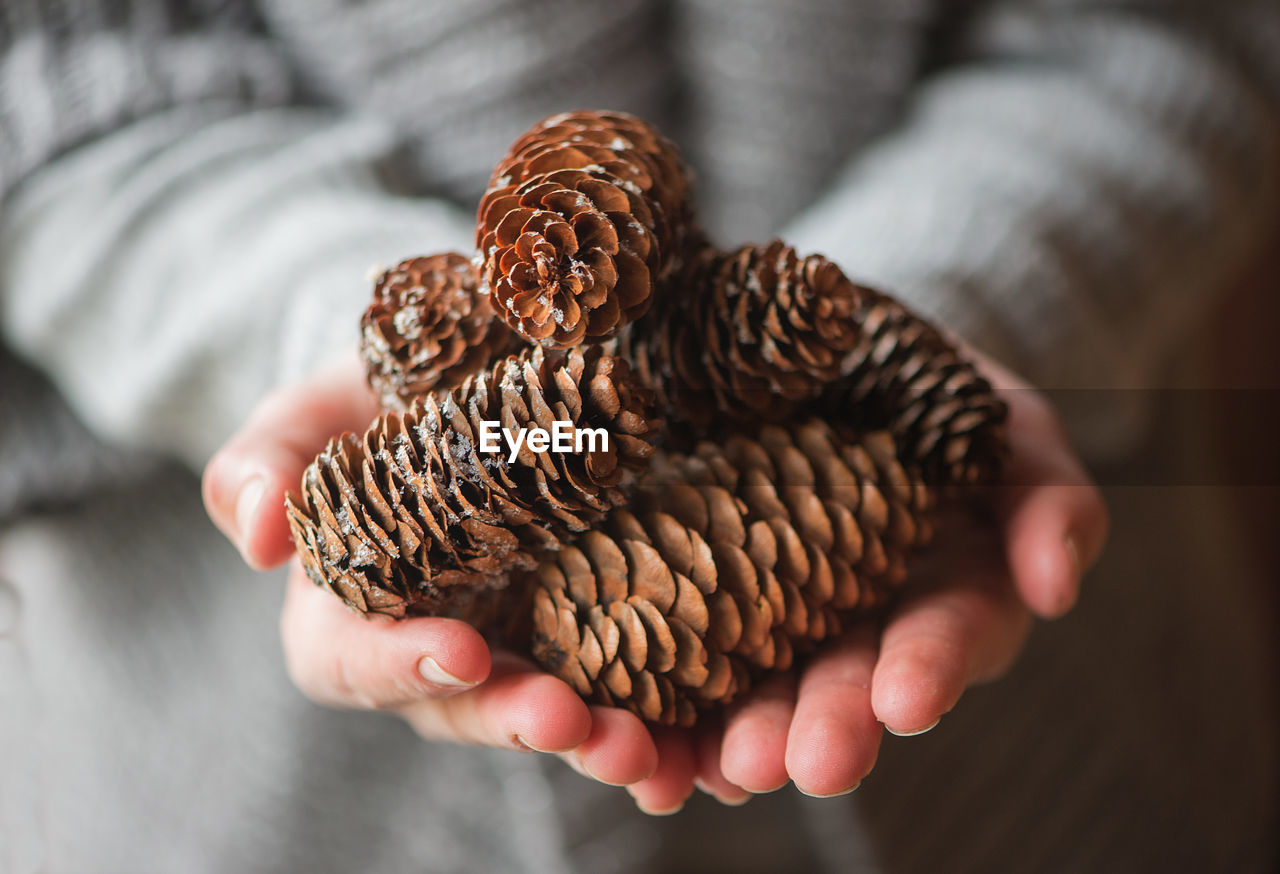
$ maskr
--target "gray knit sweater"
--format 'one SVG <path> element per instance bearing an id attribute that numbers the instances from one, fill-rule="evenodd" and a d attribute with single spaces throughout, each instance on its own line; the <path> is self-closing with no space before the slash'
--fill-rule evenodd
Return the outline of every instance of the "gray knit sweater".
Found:
<path id="1" fill-rule="evenodd" d="M 0 340 L 46 377 L 96 438 L 201 465 L 266 390 L 352 348 L 370 267 L 414 254 L 471 246 L 472 208 L 488 170 L 509 141 L 540 116 L 573 107 L 622 108 L 659 122 L 694 162 L 709 230 L 726 244 L 781 235 L 908 301 L 1045 386 L 1146 386 L 1162 358 L 1261 244 L 1280 203 L 1280 8 L 1272 1 L 936 0 L 540 0 L 0 0 Z M 127 830 L 153 819 L 171 831 L 147 837 L 158 870 L 403 870 L 405 858 L 441 869 L 559 868 L 569 859 L 551 840 L 545 782 L 523 758 L 424 751 L 398 727 L 368 717 L 324 715 L 289 697 L 274 648 L 269 603 L 248 611 L 242 596 L 254 586 L 193 516 L 143 506 L 196 508 L 190 488 L 121 486 L 109 521 L 63 521 L 53 532 L 121 530 L 119 538 L 71 543 L 38 528 L 8 546 L 27 576 L 15 582 L 25 609 L 26 644 L 0 652 L 5 701 L 0 792 L 26 785 L 36 801 L 0 801 L 0 844 L 32 870 L 146 870 Z M 64 494 L 85 494 L 94 475 L 66 465 L 68 446 L 40 435 L 76 430 L 26 371 L 7 365 L 0 382 L 0 510 L 12 512 L 53 480 Z M 146 730 L 160 732 L 169 717 L 177 732 L 230 756 L 231 770 L 147 760 Z M 55 739 L 61 783 L 12 752 L 42 732 Z M 77 751 L 73 723 L 102 712 L 105 736 L 140 740 Z M 422 809 L 405 807 L 414 779 L 477 787 L 477 793 L 422 790 Z M 62 609 L 83 592 L 31 580 L 83 580 L 102 576 L 76 612 Z M 185 784 L 189 831 L 173 832 L 175 796 Z M 504 840 L 457 838 L 486 818 Z M 404 749 L 405 768 L 359 751 Z M 1116 410 L 1098 420 L 1111 435 L 1125 429 Z M 253 731 L 234 745 L 226 737 L 240 719 Z M 138 635 L 121 648 L 112 621 Z M 93 468 L 133 472 L 117 460 Z M 64 684 L 84 670 L 79 694 Z M 508 803 L 488 805 L 484 786 Z M 138 525 L 169 526 L 140 537 Z"/>
<path id="2" fill-rule="evenodd" d="M 533 119 L 570 106 L 604 106 L 633 111 L 662 124 L 686 148 L 698 171 L 712 233 L 731 244 L 783 231 L 803 248 L 824 251 L 857 277 L 887 287 L 1045 385 L 1142 385 L 1160 353 L 1256 246 L 1279 196 L 1280 12 L 1267 0 L 1204 3 L 1055 1 L 986 3 L 715 0 L 581 2 L 248 0 L 5 0 L 0 6 L 0 170 L 0 327 L 7 342 L 48 374 L 95 431 L 131 445 L 144 441 L 201 463 L 266 388 L 349 346 L 371 265 L 471 243 L 471 207 L 495 158 Z"/>

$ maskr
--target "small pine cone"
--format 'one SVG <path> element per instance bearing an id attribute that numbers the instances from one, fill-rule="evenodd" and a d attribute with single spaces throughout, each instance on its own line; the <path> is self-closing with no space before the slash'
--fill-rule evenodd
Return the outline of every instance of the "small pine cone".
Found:
<path id="1" fill-rule="evenodd" d="M 788 670 L 795 655 L 840 632 L 849 619 L 876 606 L 905 575 L 906 554 L 930 538 L 930 490 L 898 464 L 891 436 L 881 432 L 846 441 L 816 418 L 792 427 L 766 426 L 755 439 L 739 436 L 720 444 L 702 443 L 691 456 L 658 456 L 637 495 L 636 509 L 614 508 L 603 529 L 590 532 L 540 565 L 534 577 L 531 651 L 537 661 L 589 700 L 626 707 L 647 720 L 664 724 L 692 725 L 699 711 L 727 703 L 763 672 Z"/>
<path id="2" fill-rule="evenodd" d="M 801 258 L 794 249 L 777 240 L 763 246 L 748 245 L 727 253 L 707 249 L 689 265 L 676 282 L 683 293 L 670 296 L 641 331 L 624 338 L 625 350 L 652 381 L 660 401 L 673 409 L 674 416 L 702 428 L 726 416 L 741 421 L 785 421 L 820 394 L 826 384 L 839 376 L 843 356 L 857 343 L 859 331 L 852 317 L 862 290 L 848 279 L 835 264 L 818 255 Z"/>
<path id="3" fill-rule="evenodd" d="M 836 421 L 854 424 L 862 430 L 890 429 L 907 462 L 921 465 L 930 484 L 958 485 L 992 481 L 998 473 L 1003 452 L 1005 407 L 977 371 L 938 330 L 889 296 L 851 282 L 835 264 L 819 254 L 801 258 L 792 247 L 777 240 L 764 246 L 746 246 L 729 253 L 708 252 L 694 262 L 680 280 L 684 293 L 667 297 L 657 314 L 621 339 L 618 353 L 631 360 L 673 418 L 704 428 L 719 419 L 784 421 L 805 410 L 820 409 Z"/>
<path id="4" fill-rule="evenodd" d="M 531 340 L 559 347 L 606 339 L 648 311 L 654 288 L 676 269 L 691 236 L 688 174 L 674 146 L 646 122 L 620 113 L 576 112 L 547 118 L 521 137 L 498 165 L 478 209 L 477 244 L 483 263 L 482 272 L 496 309 L 512 328 Z"/>
<path id="5" fill-rule="evenodd" d="M 625 499 L 624 471 L 644 468 L 652 449 L 646 440 L 656 424 L 649 415 L 650 393 L 630 377 L 627 365 L 594 347 L 562 351 L 531 349 L 496 364 L 491 370 L 469 379 L 442 400 L 431 394 L 407 412 L 383 414 L 361 438 L 349 433 L 330 443 L 304 473 L 301 499 L 287 501 L 288 518 L 304 568 L 316 584 L 327 586 L 355 610 L 396 616 L 440 614 L 471 598 L 476 588 L 503 586 L 512 572 L 533 568 L 539 556 L 596 522 Z M 581 452 L 533 452 L 526 443 L 512 461 L 501 437 L 498 452 L 481 452 L 481 422 L 488 420 L 510 430 L 539 427 L 553 434 L 556 420 L 581 428 L 602 429 L 609 439 Z"/>
<path id="6" fill-rule="evenodd" d="M 361 355 L 366 363 L 369 381 L 385 409 L 408 410 L 414 400 L 434 391 L 448 392 L 462 383 L 465 378 L 523 347 L 522 341 L 495 316 L 487 295 L 481 291 L 477 272 L 470 258 L 453 252 L 409 259 L 382 274 L 375 283 L 374 298 L 362 317 Z"/>

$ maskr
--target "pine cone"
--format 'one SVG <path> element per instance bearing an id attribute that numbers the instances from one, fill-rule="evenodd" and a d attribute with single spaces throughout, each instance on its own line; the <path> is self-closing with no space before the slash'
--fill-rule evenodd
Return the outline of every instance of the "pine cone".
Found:
<path id="1" fill-rule="evenodd" d="M 287 500 L 287 513 L 305 570 L 317 584 L 326 585 L 357 611 L 400 616 L 444 613 L 472 596 L 474 588 L 504 585 L 511 572 L 532 568 L 541 554 L 559 547 L 561 540 L 587 529 L 624 500 L 624 471 L 644 468 L 652 451 L 646 440 L 656 424 L 649 412 L 650 393 L 630 377 L 628 365 L 593 348 L 562 351 L 534 349 L 497 363 L 491 371 L 468 379 L 442 401 L 430 395 L 406 413 L 386 413 L 361 438 L 349 433 L 330 443 L 304 473 L 301 498 Z M 498 421 L 506 429 L 542 427 L 551 433 L 555 420 L 606 431 L 609 442 L 580 452 L 533 452 L 526 443 L 513 461 L 504 442 L 497 453 L 481 452 L 481 421 Z"/>
<path id="2" fill-rule="evenodd" d="M 850 422 L 861 428 L 887 428 L 893 433 L 903 460 L 920 467 L 928 483 L 941 487 L 962 487 L 997 482 L 1007 450 L 1007 405 L 997 397 L 991 385 L 940 331 L 891 297 L 868 290 L 855 313 L 860 329 L 857 345 L 844 360 L 841 377 L 824 390 L 823 408 L 834 421 Z"/>
<path id="3" fill-rule="evenodd" d="M 853 282 L 833 263 L 819 254 L 801 258 L 792 247 L 776 240 L 764 246 L 749 245 L 727 253 L 708 251 L 692 263 L 679 281 L 683 293 L 667 296 L 655 316 L 620 338 L 619 354 L 633 362 L 673 421 L 684 421 L 703 431 L 714 422 L 785 421 L 801 413 L 819 410 L 864 430 L 889 429 L 897 439 L 905 460 L 921 465 L 930 484 L 948 485 L 992 481 L 1003 453 L 1005 408 L 975 368 L 932 326 L 892 298 Z"/>
<path id="4" fill-rule="evenodd" d="M 701 443 L 693 456 L 658 456 L 637 495 L 636 510 L 615 507 L 602 530 L 589 532 L 538 567 L 534 581 L 532 651 L 538 662 L 590 700 L 627 707 L 645 719 L 664 724 L 692 725 L 699 710 L 729 702 L 763 672 L 788 669 L 794 655 L 839 632 L 850 617 L 873 607 L 904 577 L 906 553 L 930 539 L 930 491 L 897 462 L 891 437 L 883 432 L 845 441 L 817 419 L 787 428 L 766 426 L 755 439 L 737 435 L 723 444 Z"/>
<path id="5" fill-rule="evenodd" d="M 374 298 L 363 315 L 361 353 L 367 367 L 369 381 L 386 409 L 407 410 L 414 400 L 434 391 L 448 391 L 497 359 L 517 353 L 525 344 L 496 317 L 487 295 L 481 291 L 477 272 L 470 258 L 453 252 L 409 259 L 381 274 L 375 285 Z"/>
<path id="6" fill-rule="evenodd" d="M 839 376 L 843 356 L 855 345 L 859 334 L 853 315 L 861 289 L 848 280 L 836 265 L 819 255 L 801 259 L 792 248 L 777 240 L 765 246 L 745 246 L 729 253 L 706 249 L 676 281 L 683 293 L 671 295 L 625 348 L 651 380 L 661 401 L 672 408 L 677 417 L 702 428 L 727 416 L 740 422 L 786 420 L 805 404 L 817 398 L 826 384 Z"/>
<path id="7" fill-rule="evenodd" d="M 655 283 L 663 282 L 676 268 L 692 234 L 686 170 L 674 146 L 648 123 L 620 113 L 576 112 L 545 119 L 520 138 L 498 165 L 478 209 L 477 243 L 483 262 L 482 272 L 497 310 L 512 328 L 531 340 L 561 347 L 608 338 L 649 309 Z"/>

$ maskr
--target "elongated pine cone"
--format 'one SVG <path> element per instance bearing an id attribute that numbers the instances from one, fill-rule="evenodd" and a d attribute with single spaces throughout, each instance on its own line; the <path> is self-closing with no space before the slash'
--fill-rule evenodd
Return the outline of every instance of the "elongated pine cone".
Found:
<path id="1" fill-rule="evenodd" d="M 615 507 L 600 530 L 592 530 L 538 566 L 534 581 L 532 651 L 538 662 L 590 700 L 626 707 L 645 719 L 664 724 L 692 725 L 699 710 L 729 702 L 764 671 L 788 669 L 795 655 L 840 632 L 848 617 L 873 607 L 904 577 L 907 554 L 931 538 L 931 493 L 918 476 L 899 465 L 892 438 L 884 431 L 844 440 L 818 419 L 797 425 L 764 427 L 756 437 L 734 436 L 722 444 L 701 443 L 693 455 L 656 458 L 631 508 Z"/>
<path id="2" fill-rule="evenodd" d="M 519 352 L 524 343 L 495 316 L 487 294 L 481 290 L 477 270 L 469 257 L 452 252 L 409 259 L 382 273 L 376 281 L 373 298 L 361 321 L 361 354 L 367 368 L 369 381 L 385 409 L 406 410 L 418 399 L 435 391 L 449 391 L 497 359 Z"/>
<path id="3" fill-rule="evenodd" d="M 657 424 L 649 408 L 651 394 L 631 377 L 626 363 L 603 354 L 599 348 L 547 350 L 538 347 L 496 363 L 490 371 L 470 378 L 441 401 L 429 395 L 407 412 L 383 414 L 361 437 L 349 433 L 332 442 L 305 471 L 301 499 L 287 499 L 287 515 L 306 571 L 317 584 L 325 585 L 355 610 L 397 616 L 439 614 L 474 596 L 477 589 L 502 585 L 513 572 L 534 567 L 539 556 L 602 519 L 608 510 L 625 501 L 624 472 L 644 469 L 653 450 L 647 440 Z M 512 458 L 505 439 L 497 438 L 498 452 L 481 451 L 485 420 L 510 430 L 539 427 L 553 434 L 557 421 L 571 423 L 575 429 L 602 429 L 594 444 L 584 441 L 579 452 L 534 452 L 526 441 Z"/>
<path id="4" fill-rule="evenodd" d="M 889 296 L 869 290 L 855 314 L 860 327 L 858 343 L 844 361 L 841 378 L 827 386 L 823 396 L 823 410 L 835 421 L 848 422 L 862 428 L 888 428 L 895 436 L 901 458 L 919 466 L 931 486 L 966 487 L 993 483 L 998 479 L 1007 449 L 1006 431 L 1007 405 L 995 395 L 990 383 L 938 329 Z"/>
<path id="5" fill-rule="evenodd" d="M 557 347 L 606 339 L 648 311 L 655 287 L 676 270 L 692 233 L 688 196 L 689 178 L 675 147 L 647 123 L 621 113 L 577 112 L 546 118 L 521 137 L 497 166 L 479 206 L 476 241 L 482 261 L 482 274 L 495 308 L 508 324 L 528 339 Z"/>
<path id="6" fill-rule="evenodd" d="M 998 469 L 1003 449 L 1004 404 L 996 398 L 989 384 L 934 327 L 892 298 L 851 281 L 837 265 L 820 255 L 799 256 L 795 249 L 777 240 L 763 246 L 747 245 L 731 252 L 705 251 L 678 280 L 684 293 L 668 295 L 653 318 L 621 339 L 618 353 L 632 361 L 673 420 L 683 420 L 703 431 L 714 422 L 786 421 L 801 412 L 821 410 L 837 422 L 850 422 L 869 430 L 887 428 L 898 438 L 904 458 L 921 465 L 930 483 L 946 485 L 989 481 Z"/>

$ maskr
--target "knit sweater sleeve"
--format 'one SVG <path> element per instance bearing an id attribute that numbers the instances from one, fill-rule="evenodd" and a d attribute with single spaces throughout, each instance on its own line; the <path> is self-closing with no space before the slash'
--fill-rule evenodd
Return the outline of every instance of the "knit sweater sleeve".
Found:
<path id="1" fill-rule="evenodd" d="M 0 223 L 0 329 L 4 342 L 48 374 L 92 430 L 116 442 L 161 449 L 199 467 L 268 389 L 354 347 L 359 314 L 367 297 L 370 268 L 411 254 L 469 246 L 470 221 L 442 202 L 399 197 L 385 187 L 386 167 L 400 146 L 390 130 L 376 120 L 300 105 L 288 65 L 251 29 L 210 24 L 159 35 L 122 24 L 79 31 L 76 22 L 94 16 L 68 16 L 68 26 L 0 30 L 0 133 L 0 192 L 6 196 Z M 40 12 L 76 4 L 63 0 L 52 4 L 14 4 Z"/>
<path id="2" fill-rule="evenodd" d="M 786 234 L 805 249 L 828 252 L 852 274 L 883 285 L 1043 386 L 1096 389 L 1138 388 L 1151 385 L 1153 369 L 1180 335 L 1264 243 L 1280 201 L 1280 8 L 1270 3 L 1055 2 L 988 4 L 953 41 L 954 58 L 923 81 L 902 123 L 851 162 L 837 185 Z"/>

